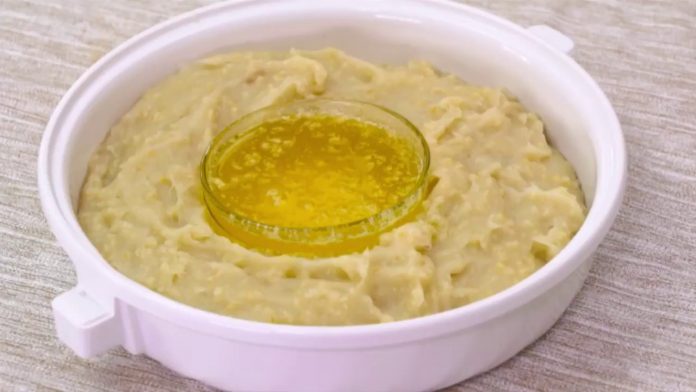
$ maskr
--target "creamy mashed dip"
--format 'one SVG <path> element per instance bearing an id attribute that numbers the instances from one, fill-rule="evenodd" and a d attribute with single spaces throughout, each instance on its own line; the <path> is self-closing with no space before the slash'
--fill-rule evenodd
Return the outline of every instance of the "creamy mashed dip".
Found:
<path id="1" fill-rule="evenodd" d="M 426 63 L 416 61 L 397 66 L 375 65 L 332 49 L 316 51 L 231 53 L 208 58 L 186 67 L 148 91 L 112 129 L 91 159 L 79 203 L 78 218 L 88 236 L 107 261 L 125 275 L 158 292 L 183 303 L 222 314 L 259 321 L 308 325 L 341 325 L 386 322 L 427 315 L 471 303 L 509 287 L 539 269 L 565 245 L 582 224 L 586 213 L 582 194 L 573 169 L 558 151 L 548 145 L 541 120 L 502 90 L 468 85 L 455 76 L 442 74 Z M 238 117 L 267 105 L 317 97 L 365 101 L 381 105 L 404 115 L 423 132 L 431 149 L 431 175 L 438 179 L 416 219 L 382 235 L 379 245 L 360 253 L 311 259 L 288 255 L 269 256 L 243 248 L 209 227 L 201 197 L 199 163 L 213 137 Z"/>

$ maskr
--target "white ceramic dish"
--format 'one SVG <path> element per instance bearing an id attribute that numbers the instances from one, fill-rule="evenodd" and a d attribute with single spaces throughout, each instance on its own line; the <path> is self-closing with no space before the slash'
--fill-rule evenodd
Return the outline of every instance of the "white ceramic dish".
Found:
<path id="1" fill-rule="evenodd" d="M 444 1 L 387 0 L 359 1 L 258 0 L 221 3 L 188 13 L 141 33 L 102 58 L 75 83 L 58 105 L 46 128 L 39 155 L 38 174 L 42 204 L 50 226 L 76 267 L 78 286 L 56 298 L 53 304 L 58 337 L 82 357 L 92 356 L 119 345 L 134 354 L 144 353 L 177 372 L 223 389 L 247 391 L 425 391 L 451 385 L 500 364 L 543 334 L 560 316 L 582 285 L 591 263 L 591 255 L 608 230 L 620 204 L 626 176 L 625 148 L 620 126 L 609 102 L 593 80 L 566 54 L 573 42 L 543 25 L 526 29 L 476 9 Z M 156 294 L 115 271 L 88 240 L 76 220 L 75 209 L 88 158 L 116 120 L 125 113 L 144 91 L 186 62 L 214 53 L 244 48 L 262 49 L 319 48 L 331 45 L 376 62 L 398 62 L 421 57 L 474 83 L 507 87 L 532 110 L 542 114 L 549 138 L 575 166 L 591 207 L 585 223 L 566 248 L 535 274 L 505 291 L 471 305 L 422 318 L 379 325 L 340 327 L 298 327 L 245 321 L 198 310 Z"/>

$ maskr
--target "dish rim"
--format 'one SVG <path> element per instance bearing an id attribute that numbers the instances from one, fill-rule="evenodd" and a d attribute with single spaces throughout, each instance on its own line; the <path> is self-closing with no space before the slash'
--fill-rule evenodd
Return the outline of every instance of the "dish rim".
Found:
<path id="1" fill-rule="evenodd" d="M 110 279 L 117 291 L 112 298 L 174 323 L 181 327 L 229 338 L 279 346 L 300 347 L 311 340 L 313 350 L 319 347 L 335 347 L 381 346 L 406 341 L 421 340 L 467 328 L 499 316 L 530 301 L 560 283 L 588 257 L 608 231 L 621 203 L 626 180 L 626 159 L 625 144 L 618 119 L 608 99 L 593 79 L 569 57 L 557 51 L 523 28 L 507 20 L 470 6 L 442 0 L 432 0 L 428 2 L 406 1 L 429 7 L 448 8 L 455 13 L 462 13 L 509 32 L 542 49 L 559 67 L 572 72 L 576 83 L 586 87 L 587 95 L 604 119 L 606 127 L 602 143 L 592 140 L 596 166 L 596 184 L 594 201 L 581 227 L 568 244 L 548 263 L 520 282 L 491 296 L 464 306 L 421 317 L 378 324 L 337 326 L 310 326 L 282 325 L 235 318 L 198 309 L 166 297 L 137 283 L 116 270 L 96 250 L 78 224 L 71 200 L 65 173 L 60 173 L 54 162 L 65 162 L 65 157 L 67 132 L 59 132 L 76 114 L 74 104 L 102 72 L 111 68 L 141 44 L 204 15 L 227 7 L 251 4 L 252 0 L 233 0 L 207 6 L 182 14 L 139 33 L 111 51 L 84 72 L 63 97 L 52 114 L 42 138 L 37 168 L 41 203 L 48 221 L 60 244 L 70 254 L 73 264 L 88 263 L 105 279 Z M 253 5 L 276 3 L 282 0 L 256 0 Z M 87 284 L 79 280 L 78 285 Z"/>

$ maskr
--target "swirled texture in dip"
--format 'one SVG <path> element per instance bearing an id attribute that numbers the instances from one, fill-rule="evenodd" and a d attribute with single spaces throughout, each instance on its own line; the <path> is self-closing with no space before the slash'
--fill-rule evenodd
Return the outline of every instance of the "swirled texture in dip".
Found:
<path id="1" fill-rule="evenodd" d="M 218 313 L 267 322 L 312 325 L 341 325 L 386 322 L 431 314 L 471 303 L 507 288 L 539 269 L 569 241 L 585 218 L 584 202 L 574 171 L 562 155 L 547 143 L 541 120 L 503 90 L 470 86 L 455 76 L 442 74 L 423 61 L 394 66 L 381 66 L 357 59 L 332 48 L 318 51 L 232 53 L 208 58 L 186 67 L 149 90 L 114 127 L 92 157 L 80 199 L 78 217 L 90 240 L 116 269 L 145 286 L 181 302 Z M 268 256 L 246 249 L 215 233 L 206 220 L 200 193 L 199 162 L 212 138 L 237 117 L 271 104 L 316 97 L 368 101 L 403 114 L 423 132 L 431 148 L 431 172 L 438 180 L 416 219 L 382 235 L 378 246 L 360 253 L 311 260 L 294 256 Z"/>

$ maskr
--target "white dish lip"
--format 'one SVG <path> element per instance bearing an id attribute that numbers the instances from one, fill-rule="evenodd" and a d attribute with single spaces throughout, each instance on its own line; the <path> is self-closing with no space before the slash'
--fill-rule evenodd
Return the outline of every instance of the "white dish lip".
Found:
<path id="1" fill-rule="evenodd" d="M 233 0 L 208 6 L 186 13 L 155 26 L 133 37 L 110 52 L 87 70 L 73 85 L 58 104 L 47 125 L 39 151 L 38 182 L 42 206 L 48 221 L 60 244 L 91 263 L 97 263 L 99 272 L 113 281 L 118 288 L 117 299 L 123 298 L 152 314 L 187 328 L 230 339 L 278 346 L 335 349 L 383 346 L 448 334 L 489 320 L 528 302 L 559 283 L 589 257 L 611 226 L 622 200 L 626 179 L 626 156 L 625 145 L 619 122 L 607 98 L 591 77 L 571 59 L 515 24 L 472 7 L 443 0 L 430 0 L 433 5 L 465 11 L 500 27 L 504 27 L 538 45 L 542 45 L 552 58 L 574 73 L 573 77 L 592 89 L 586 99 L 595 101 L 591 104 L 601 110 L 597 115 L 603 117 L 606 124 L 605 139 L 593 141 L 597 167 L 596 192 L 593 204 L 585 221 L 576 235 L 561 252 L 543 267 L 517 284 L 492 296 L 465 306 L 418 318 L 379 324 L 348 326 L 302 326 L 271 324 L 234 318 L 205 311 L 177 302 L 136 283 L 111 267 L 90 242 L 80 227 L 72 207 L 64 175 L 52 163 L 65 156 L 65 143 L 58 142 L 65 134 L 58 131 L 76 115 L 73 105 L 77 98 L 104 69 L 136 49 L 143 42 L 176 27 L 184 21 L 235 4 L 251 3 L 251 0 Z M 273 3 L 280 0 L 258 0 L 253 2 Z M 59 149 L 53 147 L 57 142 Z"/>

